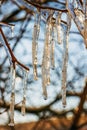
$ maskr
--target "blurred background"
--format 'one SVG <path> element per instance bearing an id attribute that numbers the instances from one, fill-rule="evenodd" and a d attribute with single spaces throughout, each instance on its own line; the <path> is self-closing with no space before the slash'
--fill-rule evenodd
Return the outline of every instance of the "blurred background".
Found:
<path id="1" fill-rule="evenodd" d="M 6 23 L 15 24 L 13 38 L 9 27 L 0 25 L 13 52 L 17 59 L 22 63 L 30 68 L 28 76 L 27 92 L 26 103 L 26 112 L 25 116 L 21 116 L 21 104 L 23 92 L 23 88 L 22 84 L 23 76 L 22 71 L 18 65 L 16 69 L 16 73 L 15 102 L 15 115 L 14 117 L 15 121 L 15 125 L 14 129 L 18 129 L 20 127 L 21 130 L 26 128 L 26 130 L 61 130 L 66 129 L 75 130 L 76 128 L 80 129 L 83 128 L 87 130 L 87 83 L 85 83 L 85 79 L 87 75 L 87 51 L 85 47 L 83 38 L 79 32 L 73 20 L 71 22 L 71 27 L 69 37 L 69 55 L 67 73 L 67 104 L 65 108 L 62 107 L 61 94 L 61 82 L 62 62 L 63 46 L 58 44 L 56 39 L 55 50 L 55 69 L 52 69 L 50 74 L 51 76 L 51 83 L 48 87 L 47 85 L 48 99 L 44 100 L 43 96 L 42 87 L 42 80 L 41 69 L 43 50 L 45 38 L 45 26 L 46 22 L 43 17 L 41 17 L 40 28 L 40 33 L 38 43 L 38 79 L 36 82 L 33 77 L 32 58 L 32 36 L 34 24 L 35 21 L 34 16 L 36 9 L 35 7 L 22 0 L 3 0 L 0 9 L 0 21 Z M 11 89 L 9 83 L 9 70 L 10 66 L 8 58 L 2 43 L 4 42 L 2 37 L 0 33 L 0 122 L 1 128 L 6 129 L 11 129 L 7 125 L 9 122 L 9 108 Z M 34 3 L 39 3 L 39 5 L 61 9 L 65 9 L 65 0 L 40 0 L 42 1 L 36 0 L 30 0 Z M 62 13 L 62 20 L 66 21 L 66 13 Z M 8 127 L 3 127 L 2 125 L 6 125 Z M 47 11 L 44 11 L 46 16 Z"/>

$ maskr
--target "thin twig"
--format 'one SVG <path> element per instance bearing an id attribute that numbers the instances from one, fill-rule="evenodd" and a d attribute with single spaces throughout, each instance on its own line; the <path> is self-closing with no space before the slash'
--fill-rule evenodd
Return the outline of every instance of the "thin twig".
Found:
<path id="1" fill-rule="evenodd" d="M 42 9 L 46 10 L 44 9 L 57 11 L 63 12 L 67 12 L 67 9 L 61 9 L 50 7 L 46 6 L 42 6 L 36 3 L 32 2 L 28 0 L 24 0 L 24 1 L 33 6 L 40 9 Z"/>
<path id="2" fill-rule="evenodd" d="M 29 68 L 24 65 L 17 60 L 12 51 L 6 38 L 3 32 L 2 28 L 0 28 L 0 32 L 7 47 L 11 56 L 13 65 L 16 65 L 14 64 L 16 63 L 20 65 L 20 66 L 29 71 Z M 14 66 L 14 67 L 15 67 L 16 66 Z"/>

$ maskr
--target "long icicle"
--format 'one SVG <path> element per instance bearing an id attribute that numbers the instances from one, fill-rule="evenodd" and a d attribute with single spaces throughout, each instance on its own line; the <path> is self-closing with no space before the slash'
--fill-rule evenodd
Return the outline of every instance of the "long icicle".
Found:
<path id="1" fill-rule="evenodd" d="M 51 18 L 49 18 L 49 20 L 47 22 L 46 29 L 45 38 L 45 42 L 43 55 L 42 64 L 42 83 L 43 91 L 44 99 L 47 99 L 47 87 L 46 89 L 47 85 L 51 84 L 50 83 L 50 56 L 51 58 L 50 52 L 51 38 L 52 25 L 51 24 Z"/>
<path id="2" fill-rule="evenodd" d="M 71 18 L 69 14 L 67 14 L 67 29 L 64 33 L 64 35 L 66 35 L 64 39 L 64 43 L 63 44 L 64 49 L 63 52 L 64 50 L 63 55 L 63 62 L 62 75 L 62 103 L 63 107 L 66 107 L 66 91 L 67 77 L 67 73 L 68 59 L 68 42 L 69 36 L 69 32 L 71 25 Z"/>
<path id="3" fill-rule="evenodd" d="M 15 72 L 16 74 L 15 69 L 15 68 L 12 64 L 11 66 L 11 68 L 10 72 L 11 70 L 10 75 L 10 83 L 12 90 L 11 95 L 10 108 L 10 123 L 7 125 L 11 126 L 14 126 L 14 112 L 15 98 L 15 77 L 16 79 Z"/>
<path id="4" fill-rule="evenodd" d="M 32 59 L 33 67 L 33 71 L 34 79 L 37 80 L 38 79 L 37 68 L 38 59 L 37 59 L 38 45 L 38 40 L 40 29 L 40 24 L 41 14 L 39 10 L 35 15 L 35 21 L 33 34 L 32 47 Z"/>
<path id="5" fill-rule="evenodd" d="M 26 112 L 26 95 L 27 83 L 28 75 L 28 71 L 24 70 L 23 71 L 23 97 L 21 110 L 22 115 L 24 116 Z"/>

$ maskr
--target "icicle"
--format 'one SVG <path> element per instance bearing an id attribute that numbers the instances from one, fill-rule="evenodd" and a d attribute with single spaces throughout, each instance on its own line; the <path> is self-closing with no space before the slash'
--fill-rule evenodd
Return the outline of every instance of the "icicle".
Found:
<path id="1" fill-rule="evenodd" d="M 61 12 L 58 12 L 56 17 L 58 18 L 56 18 L 57 22 L 56 20 L 57 32 L 58 44 L 61 44 L 62 42 L 61 31 L 62 33 L 61 26 Z"/>
<path id="2" fill-rule="evenodd" d="M 62 101 L 63 107 L 66 107 L 66 87 L 67 77 L 67 73 L 68 59 L 68 44 L 69 32 L 71 25 L 71 18 L 69 14 L 67 16 L 67 29 L 64 33 L 64 37 L 65 35 L 64 40 L 63 46 L 64 48 L 63 52 L 64 50 L 63 58 L 63 62 L 62 75 Z"/>
<path id="3" fill-rule="evenodd" d="M 15 98 L 15 69 L 13 65 L 11 65 L 11 71 L 10 80 L 10 84 L 12 88 L 11 98 L 10 105 L 10 121 L 9 126 L 14 126 L 14 112 Z"/>
<path id="4" fill-rule="evenodd" d="M 40 22 L 41 16 L 40 12 L 38 12 L 35 17 L 35 21 L 33 34 L 32 47 L 32 55 L 33 69 L 34 79 L 37 80 L 38 79 L 37 72 L 37 66 L 38 60 L 37 59 L 38 45 L 38 40 L 40 29 Z"/>
<path id="5" fill-rule="evenodd" d="M 43 94 L 46 100 L 47 98 L 47 88 L 46 90 L 47 85 L 51 84 L 50 83 L 50 63 L 51 53 L 50 55 L 51 42 L 52 36 L 51 38 L 52 34 L 51 36 L 52 30 L 52 26 L 50 22 L 51 18 L 50 21 L 49 19 L 46 26 L 45 41 L 44 50 L 43 54 L 42 67 L 42 80 Z"/>
<path id="6" fill-rule="evenodd" d="M 63 62 L 62 75 L 62 104 L 64 108 L 66 105 L 66 74 L 67 70 L 65 69 L 67 69 L 66 62 L 66 53 L 67 55 L 66 51 L 67 53 L 66 46 L 66 42 L 64 40 L 63 47 L 64 45 L 64 49 L 63 52 L 64 50 L 63 54 L 64 52 L 63 57 Z M 67 39 L 66 36 L 65 38 Z M 64 35 L 66 35 L 65 33 Z"/>
<path id="7" fill-rule="evenodd" d="M 45 44 L 46 44 L 45 53 L 45 67 L 46 81 L 46 85 L 49 85 L 50 83 L 50 43 L 51 39 L 49 38 L 51 38 L 50 33 L 50 29 L 51 25 L 48 25 L 47 30 L 47 39 L 46 37 L 47 40 Z"/>
<path id="8" fill-rule="evenodd" d="M 25 109 L 26 107 L 26 93 L 27 85 L 28 73 L 27 71 L 23 70 L 23 97 L 21 110 L 22 115 L 24 116 L 26 111 Z"/>
<path id="9" fill-rule="evenodd" d="M 38 26 L 34 25 L 34 31 L 33 35 L 32 48 L 32 55 L 33 69 L 34 79 L 37 80 L 37 44 L 38 44 L 36 40 L 37 38 L 37 27 Z"/>

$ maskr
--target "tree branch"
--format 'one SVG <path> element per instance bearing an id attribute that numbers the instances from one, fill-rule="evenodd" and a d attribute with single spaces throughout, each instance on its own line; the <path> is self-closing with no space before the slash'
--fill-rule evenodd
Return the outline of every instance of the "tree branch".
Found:
<path id="1" fill-rule="evenodd" d="M 7 47 L 11 56 L 12 62 L 14 66 L 15 69 L 15 63 L 19 64 L 20 66 L 29 71 L 29 68 L 24 65 L 17 60 L 12 51 L 6 38 L 3 32 L 2 28 L 0 28 L 0 32 Z"/>
<path id="2" fill-rule="evenodd" d="M 50 7 L 46 6 L 42 6 L 39 4 L 32 2 L 28 0 L 24 0 L 24 1 L 33 6 L 37 8 L 45 10 L 45 9 L 50 10 L 58 11 L 63 12 L 67 12 L 67 9 L 61 9 Z"/>

